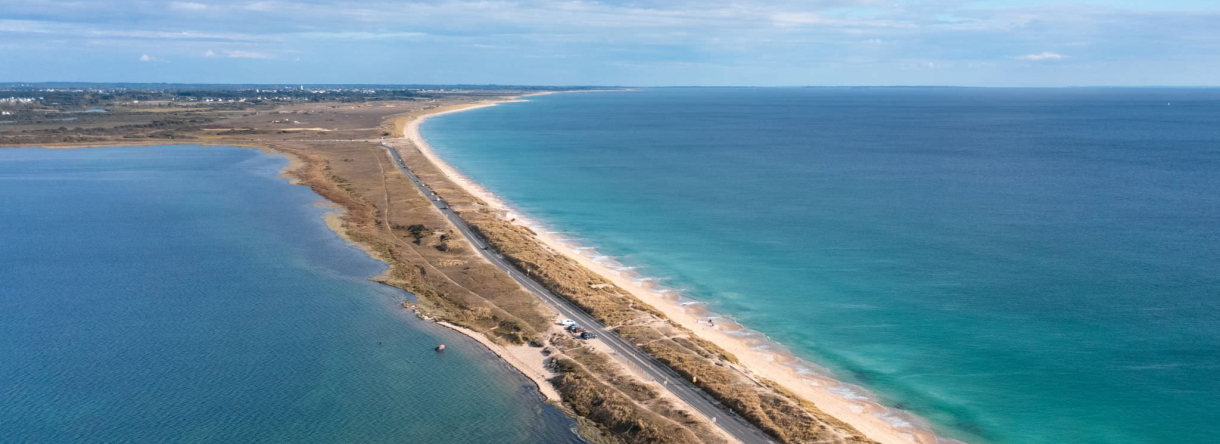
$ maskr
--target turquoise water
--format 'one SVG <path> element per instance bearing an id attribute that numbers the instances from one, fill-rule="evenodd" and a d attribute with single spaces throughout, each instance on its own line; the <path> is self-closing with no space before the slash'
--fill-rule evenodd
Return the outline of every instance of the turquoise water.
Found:
<path id="1" fill-rule="evenodd" d="M 914 412 L 944 436 L 981 443 L 1120 443 L 1213 442 L 1220 419 L 1220 195 L 1220 89 L 994 89 L 846 88 L 842 89 L 651 89 L 635 92 L 554 95 L 430 119 L 422 131 L 443 157 L 523 212 L 617 260 L 789 347 L 794 354 L 828 368 L 839 379 L 868 388 L 886 404 Z"/>
<path id="2" fill-rule="evenodd" d="M 70 150 L 0 149 L 0 427 L 0 443 L 185 442 L 453 442 L 574 442 L 570 421 L 544 403 L 528 381 L 471 340 L 410 315 L 398 306 L 408 294 L 366 280 L 385 267 L 325 228 L 315 193 L 277 177 L 286 159 L 237 148 L 177 146 Z M 438 342 L 450 345 L 442 355 L 431 350 Z"/>

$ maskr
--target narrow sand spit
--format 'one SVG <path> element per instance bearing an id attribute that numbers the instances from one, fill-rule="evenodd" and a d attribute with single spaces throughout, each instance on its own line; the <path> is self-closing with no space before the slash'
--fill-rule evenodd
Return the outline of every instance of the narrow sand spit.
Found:
<path id="1" fill-rule="evenodd" d="M 505 102 L 525 100 L 517 98 L 466 106 L 423 115 L 409 122 L 404 131 L 404 136 L 449 179 L 468 193 L 509 217 L 518 225 L 532 229 L 539 241 L 557 253 L 564 255 L 653 306 L 675 322 L 737 356 L 749 374 L 772 380 L 813 403 L 826 413 L 851 425 L 870 438 L 885 444 L 932 443 L 943 442 L 927 429 L 910 425 L 914 418 L 841 390 L 845 385 L 831 378 L 800 370 L 804 368 L 818 368 L 789 355 L 768 351 L 766 347 L 760 347 L 758 338 L 763 337 L 725 319 L 712 328 L 707 322 L 707 312 L 695 304 L 680 304 L 678 295 L 659 290 L 647 282 L 636 279 L 582 253 L 586 248 L 562 241 L 540 229 L 540 225 L 519 214 L 479 184 L 468 178 L 440 158 L 422 136 L 419 127 L 429 117 L 493 106 Z M 838 394 L 831 389 L 840 389 Z"/>

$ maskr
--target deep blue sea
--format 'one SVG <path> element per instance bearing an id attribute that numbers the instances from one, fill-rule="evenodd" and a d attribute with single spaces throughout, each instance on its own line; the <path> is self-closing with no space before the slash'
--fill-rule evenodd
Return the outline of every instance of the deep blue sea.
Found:
<path id="1" fill-rule="evenodd" d="M 639 271 L 788 346 L 795 355 L 828 368 L 839 379 L 868 388 L 887 405 L 903 408 L 929 421 L 940 435 L 978 443 L 1113 443 L 1216 442 L 1220 415 L 1220 89 L 1074 89 L 796 88 L 788 89 L 646 89 L 641 91 L 554 95 L 430 119 L 422 130 L 442 157 L 523 212 Z"/>
<path id="2" fill-rule="evenodd" d="M 366 280 L 385 267 L 326 228 L 316 193 L 276 176 L 288 161 L 253 150 L 223 147 L 176 146 L 66 150 L 0 149 L 0 443 L 340 443 L 413 442 L 424 443 L 575 442 L 569 420 L 545 404 L 527 380 L 471 340 L 409 314 L 398 305 L 410 295 Z M 443 354 L 431 350 L 438 342 L 450 345 Z"/>

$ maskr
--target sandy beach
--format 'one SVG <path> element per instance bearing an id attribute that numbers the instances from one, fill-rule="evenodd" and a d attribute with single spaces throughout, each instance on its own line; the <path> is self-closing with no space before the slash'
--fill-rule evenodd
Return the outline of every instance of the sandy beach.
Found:
<path id="1" fill-rule="evenodd" d="M 542 353 L 543 349 L 524 345 L 504 345 L 493 342 L 485 335 L 447 322 L 437 321 L 437 323 L 472 338 L 532 381 L 537 387 L 540 393 L 549 401 L 560 402 L 561 398 L 559 394 L 547 380 L 556 375 L 546 364 L 547 357 Z"/>
<path id="2" fill-rule="evenodd" d="M 929 431 L 921 420 L 908 413 L 887 408 L 875 402 L 863 389 L 846 385 L 834 379 L 819 367 L 778 350 L 786 350 L 760 334 L 737 324 L 727 317 L 711 312 L 670 290 L 656 286 L 627 269 L 587 248 L 568 240 L 559 238 L 544 225 L 514 211 L 512 207 L 444 161 L 420 134 L 420 125 L 429 117 L 493 106 L 503 102 L 525 100 L 528 95 L 515 98 L 440 109 L 412 120 L 404 128 L 404 136 L 449 179 L 469 194 L 483 201 L 514 223 L 532 229 L 539 241 L 555 252 L 564 255 L 651 305 L 676 323 L 737 356 L 743 364 L 742 370 L 753 377 L 771 380 L 812 403 L 825 412 L 854 427 L 871 439 L 884 443 L 933 443 L 946 441 Z M 708 318 L 716 319 L 715 326 L 709 325 Z"/>

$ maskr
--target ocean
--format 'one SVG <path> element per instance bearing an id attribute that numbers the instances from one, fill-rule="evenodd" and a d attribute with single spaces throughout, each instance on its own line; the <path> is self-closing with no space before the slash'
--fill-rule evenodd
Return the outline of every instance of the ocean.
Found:
<path id="1" fill-rule="evenodd" d="M 530 382 L 471 339 L 416 317 L 399 306 L 411 295 L 367 280 L 386 267 L 326 228 L 319 196 L 278 176 L 288 160 L 253 150 L 228 147 L 168 146 L 56 150 L 30 148 L 0 149 L 0 399 L 0 441 L 8 443 L 193 442 L 290 442 L 294 443 L 379 442 L 498 443 L 579 442 L 571 431 L 575 424 L 543 401 Z M 432 350 L 440 342 L 449 345 L 443 354 Z"/>
<path id="2" fill-rule="evenodd" d="M 911 412 L 942 436 L 977 443 L 1146 443 L 1214 441 L 1220 414 L 1220 234 L 1220 89 L 744 88 L 665 88 L 634 91 L 552 95 L 432 118 L 421 129 L 440 156 L 525 215 L 615 261 L 774 340 L 847 383 L 863 387 L 885 405 Z"/>

